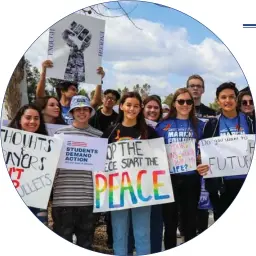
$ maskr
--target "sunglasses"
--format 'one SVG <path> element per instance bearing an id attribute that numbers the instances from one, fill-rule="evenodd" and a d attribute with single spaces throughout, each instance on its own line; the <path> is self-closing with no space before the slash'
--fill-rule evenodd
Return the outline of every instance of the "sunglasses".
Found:
<path id="1" fill-rule="evenodd" d="M 244 106 L 251 105 L 253 105 L 253 100 L 242 100 L 241 104 Z"/>
<path id="2" fill-rule="evenodd" d="M 175 100 L 177 101 L 179 105 L 184 105 L 186 101 L 187 106 L 188 105 L 192 105 L 193 104 L 193 100 L 191 99 L 186 100 L 180 99 L 179 100 Z"/>

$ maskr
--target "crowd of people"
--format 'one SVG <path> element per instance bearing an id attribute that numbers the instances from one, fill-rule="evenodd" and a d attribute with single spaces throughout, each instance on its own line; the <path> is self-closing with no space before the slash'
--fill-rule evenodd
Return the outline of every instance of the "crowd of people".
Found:
<path id="1" fill-rule="evenodd" d="M 200 155 L 199 140 L 207 138 L 229 135 L 246 134 L 254 134 L 255 124 L 255 117 L 253 101 L 250 91 L 239 92 L 234 82 L 225 82 L 216 87 L 216 98 L 219 108 L 217 112 L 201 103 L 201 98 L 206 89 L 203 78 L 198 75 L 192 75 L 187 79 L 186 86 L 175 91 L 170 105 L 163 104 L 159 95 L 151 95 L 144 99 L 136 92 L 130 91 L 121 96 L 116 90 L 110 89 L 105 90 L 102 97 L 102 84 L 97 85 L 92 100 L 85 96 L 78 95 L 78 86 L 76 82 L 64 81 L 56 87 L 58 98 L 45 95 L 46 69 L 54 66 L 50 60 L 43 61 L 40 80 L 37 86 L 35 102 L 21 107 L 14 118 L 9 124 L 9 127 L 40 134 L 47 135 L 45 123 L 67 125 L 55 132 L 59 134 L 64 134 L 107 138 L 109 143 L 118 141 L 123 138 L 142 140 L 163 137 L 166 144 L 184 141 L 191 138 L 196 139 L 197 170 L 170 175 L 174 194 L 175 202 L 171 203 L 133 208 L 126 210 L 113 211 L 106 213 L 107 224 L 108 246 L 113 249 L 115 255 L 132 255 L 135 248 L 136 255 L 146 255 L 177 247 L 177 229 L 184 238 L 184 242 L 189 241 L 208 228 L 209 210 L 213 211 L 215 221 L 224 213 L 236 197 L 244 182 L 246 175 L 203 179 L 204 175 L 208 172 L 209 166 L 202 163 Z M 76 244 L 84 248 L 92 250 L 93 238 L 98 214 L 93 213 L 93 186 L 92 175 L 90 171 L 58 169 L 56 173 L 51 196 L 52 205 L 53 231 L 72 243 L 74 234 L 76 238 Z M 47 211 L 35 208 L 30 208 L 40 221 L 47 224 Z M 205 190 L 209 196 L 208 207 L 200 207 L 200 193 Z M 101 67 L 96 71 L 103 81 L 105 75 L 104 71 Z M 149 126 L 148 121 L 156 122 L 156 127 Z M 119 101 L 118 110 L 113 110 Z M 161 247 L 164 240 L 164 248 Z"/>

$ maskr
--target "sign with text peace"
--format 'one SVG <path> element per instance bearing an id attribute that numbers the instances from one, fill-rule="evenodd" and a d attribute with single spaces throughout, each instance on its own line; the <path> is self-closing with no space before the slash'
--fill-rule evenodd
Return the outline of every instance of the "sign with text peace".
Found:
<path id="1" fill-rule="evenodd" d="M 195 143 L 196 139 L 189 139 L 189 140 L 181 142 L 175 142 L 170 144 L 166 144 L 166 148 L 168 160 L 169 161 L 170 173 L 173 174 L 186 172 L 196 170 L 196 160 Z"/>
<path id="2" fill-rule="evenodd" d="M 1 127 L 1 137 L 4 161 L 7 166 L 9 174 L 17 191 L 27 206 L 38 208 L 47 209 L 49 199 L 58 162 L 62 146 L 62 141 L 58 139 L 51 137 L 6 127 Z"/>
<path id="3" fill-rule="evenodd" d="M 243 135 L 231 135 L 216 137 L 211 138 L 202 140 L 199 142 L 201 154 L 202 164 L 208 164 L 210 168 L 207 174 L 203 178 L 223 177 L 228 176 L 243 175 L 248 173 L 252 160 L 253 156 L 255 140 L 255 135 Z"/>
<path id="4" fill-rule="evenodd" d="M 83 135 L 73 135 L 55 134 L 54 137 L 62 138 L 64 142 L 59 161 L 58 168 L 74 170 L 100 171 L 104 169 L 108 144 L 108 140 L 104 138 L 87 137 Z"/>
<path id="5" fill-rule="evenodd" d="M 93 172 L 94 192 L 94 212 L 101 212 L 118 210 L 158 204 L 174 202 L 172 186 L 169 170 L 167 156 L 163 137 L 158 139 L 142 140 L 128 140 L 115 142 L 108 145 L 107 158 L 104 172 Z"/>

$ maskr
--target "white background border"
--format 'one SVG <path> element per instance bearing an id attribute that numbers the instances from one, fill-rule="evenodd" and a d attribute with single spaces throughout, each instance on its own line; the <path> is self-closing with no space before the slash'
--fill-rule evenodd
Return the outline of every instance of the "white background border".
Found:
<path id="1" fill-rule="evenodd" d="M 96 0 L 56 1 L 51 0 L 37 1 L 33 0 L 10 1 L 2 1 L 0 5 L 1 37 L 0 41 L 1 57 L 0 65 L 1 69 L 1 74 L 0 78 L 1 84 L 0 102 L 2 102 L 6 87 L 13 71 L 20 58 L 36 38 L 51 25 L 70 13 L 89 5 L 101 2 Z M 242 23 L 256 23 L 255 6 L 255 1 L 250 0 L 238 1 L 231 1 L 179 0 L 159 1 L 154 2 L 166 4 L 195 18 L 214 32 L 230 49 L 243 69 L 253 94 L 256 93 L 255 61 L 256 57 L 256 29 L 243 29 Z M 0 213 L 1 223 L 1 239 L 0 254 L 32 255 L 41 256 L 59 254 L 64 256 L 72 254 L 78 256 L 86 254 L 97 255 L 93 252 L 86 252 L 81 248 L 65 241 L 43 226 L 30 212 L 19 197 L 12 184 L 5 167 L 1 152 L 0 157 L 1 164 L 0 191 L 1 209 Z M 255 156 L 253 166 L 242 190 L 236 200 L 219 221 L 201 235 L 189 242 L 170 251 L 165 252 L 161 255 L 201 255 L 213 256 L 220 255 L 255 255 L 255 232 L 256 226 L 255 218 L 256 212 L 256 205 L 254 197 L 256 190 L 255 182 L 256 178 L 255 165 Z"/>

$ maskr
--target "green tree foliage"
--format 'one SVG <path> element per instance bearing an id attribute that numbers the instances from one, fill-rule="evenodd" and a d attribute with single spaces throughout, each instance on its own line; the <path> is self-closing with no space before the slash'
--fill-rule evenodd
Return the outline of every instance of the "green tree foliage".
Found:
<path id="1" fill-rule="evenodd" d="M 80 89 L 78 93 L 80 95 L 85 96 L 89 98 L 88 94 L 85 89 Z"/>
<path id="2" fill-rule="evenodd" d="M 39 70 L 35 67 L 32 67 L 32 66 L 28 60 L 25 60 L 26 63 L 25 66 L 27 78 L 27 90 L 29 103 L 33 102 L 35 99 L 35 93 L 37 84 L 40 78 L 40 74 Z"/>
<path id="3" fill-rule="evenodd" d="M 35 100 L 36 88 L 40 78 L 40 73 L 37 67 L 33 67 L 29 61 L 29 60 L 26 59 L 25 62 L 26 62 L 25 66 L 26 70 L 27 82 L 27 90 L 29 103 L 31 103 Z M 51 96 L 58 97 L 54 88 L 60 81 L 59 79 L 48 78 L 46 82 L 46 85 L 48 85 L 49 89 L 47 88 L 45 89 L 45 93 L 47 96 Z"/>
<path id="4" fill-rule="evenodd" d="M 149 84 L 146 83 L 141 86 L 138 84 L 137 84 L 133 87 L 133 91 L 134 91 L 138 92 L 141 96 L 143 100 L 147 97 L 149 96 L 151 87 Z"/>
<path id="5" fill-rule="evenodd" d="M 174 93 L 172 93 L 168 95 L 163 102 L 164 103 L 168 105 L 169 106 L 170 106 L 174 95 L 172 94 Z"/>
<path id="6" fill-rule="evenodd" d="M 209 104 L 209 107 L 213 109 L 217 112 L 219 111 L 219 108 L 216 98 L 214 102 Z"/>

